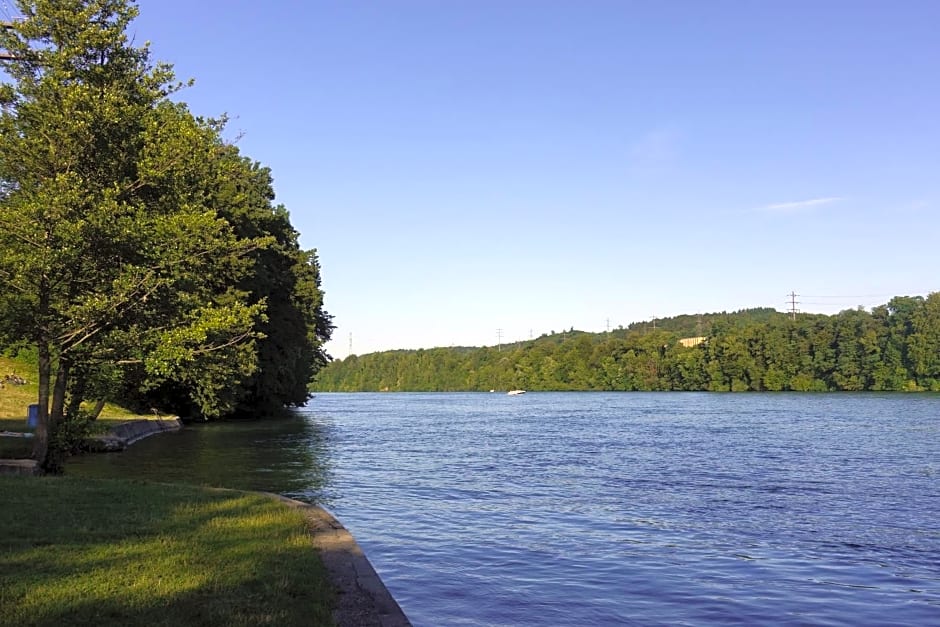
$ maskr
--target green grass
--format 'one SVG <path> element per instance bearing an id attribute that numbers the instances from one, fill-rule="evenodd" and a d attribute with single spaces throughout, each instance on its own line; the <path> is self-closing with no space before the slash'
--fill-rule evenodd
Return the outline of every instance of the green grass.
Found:
<path id="1" fill-rule="evenodd" d="M 0 391 L 0 431 L 27 432 L 26 419 L 28 406 L 38 401 L 38 390 L 36 366 L 27 359 L 0 356 L 0 381 L 6 375 L 14 373 L 28 380 L 26 385 L 18 385 L 6 384 Z M 27 438 L 18 438 L 0 437 L 0 459 L 29 458 L 32 450 L 32 440 Z M 135 419 L 155 419 L 154 415 L 141 415 L 109 402 L 98 419 L 99 423 L 106 426 L 109 422 L 118 422 Z"/>
<path id="2" fill-rule="evenodd" d="M 14 373 L 28 380 L 26 385 L 17 385 L 7 384 L 0 391 L 0 420 L 11 419 L 22 421 L 25 427 L 28 406 L 37 402 L 38 396 L 38 377 L 36 365 L 25 359 L 0 356 L 0 381 L 6 375 Z M 147 419 L 154 419 L 153 414 L 141 415 L 112 403 L 107 403 L 98 419 L 103 421 L 112 420 Z M 0 424 L 0 430 L 8 427 L 4 424 Z"/>
<path id="3" fill-rule="evenodd" d="M 331 625 L 332 595 L 325 570 L 306 532 L 303 515 L 272 499 L 253 493 L 115 480 L 94 480 L 63 477 L 29 478 L 0 476 L 0 589 L 0 625 L 205 625 Z"/>
<path id="4" fill-rule="evenodd" d="M 0 391 L 0 418 L 18 418 L 25 424 L 28 404 L 37 403 L 38 391 L 36 367 L 23 360 L 0 356 L 0 382 L 7 375 L 14 373 L 28 380 L 26 385 L 18 385 L 6 384 Z M 1 428 L 7 428 L 4 424 Z"/>

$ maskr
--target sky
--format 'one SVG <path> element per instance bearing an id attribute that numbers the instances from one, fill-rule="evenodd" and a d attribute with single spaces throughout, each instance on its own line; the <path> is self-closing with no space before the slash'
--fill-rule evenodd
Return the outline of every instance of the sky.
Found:
<path id="1" fill-rule="evenodd" d="M 196 79 L 180 96 L 200 116 L 230 115 L 228 134 L 246 155 L 273 169 L 277 201 L 287 206 L 304 248 L 318 249 L 327 308 L 337 326 L 327 350 L 336 358 L 388 349 L 460 345 L 494 345 L 572 328 L 594 332 L 660 317 L 761 307 L 789 310 L 792 292 L 801 311 L 831 313 L 940 289 L 940 37 L 940 1 L 868 1 L 394 0 L 224 1 L 139 0 L 140 16 L 130 30 L 136 42 L 151 41 L 154 59 L 173 63 L 179 77 Z"/>

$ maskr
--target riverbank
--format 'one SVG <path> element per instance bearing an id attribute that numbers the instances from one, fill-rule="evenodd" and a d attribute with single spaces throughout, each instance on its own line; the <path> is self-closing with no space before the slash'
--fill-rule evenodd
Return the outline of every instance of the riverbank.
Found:
<path id="1" fill-rule="evenodd" d="M 106 434 L 91 436 L 90 441 L 91 452 L 112 452 L 124 450 L 130 445 L 150 436 L 169 431 L 176 431 L 183 427 L 182 421 L 177 417 L 129 420 L 111 426 Z"/>
<path id="2" fill-rule="evenodd" d="M 197 624 L 264 625 L 336 625 L 340 627 L 406 627 L 410 624 L 349 532 L 325 510 L 276 495 L 178 485 L 53 477 L 0 477 L 0 529 L 0 625 L 81 624 L 95 622 L 128 625 Z"/>
<path id="3" fill-rule="evenodd" d="M 178 417 L 167 418 L 141 418 L 129 420 L 101 420 L 95 424 L 102 426 L 107 425 L 107 432 L 87 437 L 87 444 L 89 452 L 109 452 L 122 451 L 132 444 L 152 435 L 181 429 L 184 425 Z M 33 476 L 37 473 L 35 460 L 28 459 L 32 448 L 32 430 L 27 428 L 25 420 L 0 419 L 0 475 L 22 475 Z"/>
<path id="4" fill-rule="evenodd" d="M 338 594 L 333 614 L 337 627 L 410 627 L 410 623 L 351 534 L 334 516 L 324 509 L 281 496 L 271 495 L 303 514 L 308 524 L 308 531 Z"/>
<path id="5" fill-rule="evenodd" d="M 320 576 L 302 569 L 285 575 L 303 582 L 315 576 L 325 580 L 327 588 L 334 593 L 332 615 L 334 623 L 302 622 L 296 624 L 334 624 L 340 627 L 369 626 L 404 627 L 410 624 L 350 533 L 327 510 L 263 492 L 265 498 L 278 498 L 302 518 L 300 528 L 309 534 L 308 544 L 314 548 L 323 564 L 320 569 L 326 572 Z M 178 422 L 149 420 L 118 425 L 112 435 L 132 443 L 150 434 L 161 433 Z M 149 485 L 149 478 L 143 481 L 131 478 L 134 472 L 126 476 L 120 468 L 111 467 L 111 472 L 101 478 L 81 477 L 67 477 L 72 482 L 114 482 L 113 476 L 125 477 L 119 481 L 130 486 Z M 41 507 L 43 503 L 33 503 L 33 510 L 28 507 L 16 515 L 32 522 L 35 508 Z M 87 528 L 109 522 L 87 523 L 76 520 L 75 533 L 81 536 Z M 96 506 L 104 512 L 113 510 L 113 503 L 100 498 Z M 28 491 L 32 481 L 56 481 L 62 478 L 29 479 L 21 478 Z M 183 483 L 200 480 L 196 475 L 169 479 Z M 127 459 L 122 455 L 94 455 L 93 458 L 118 460 Z M 8 624 L 4 613 L 0 610 L 0 624 Z M 273 624 L 291 624 L 289 617 L 278 621 Z M 6 561 L 0 560 L 0 567 L 9 572 Z M 178 487 L 196 490 L 201 488 L 182 486 L 167 486 L 171 489 Z M 124 497 L 114 497 L 113 502 L 125 503 Z M 36 512 L 37 524 L 41 524 L 42 512 Z M 0 502 L 5 502 L 3 493 L 0 487 Z M 280 603 L 276 597 L 265 602 Z M 6 595 L 0 595 L 0 601 L 7 602 Z M 178 507 L 185 508 L 188 503 L 182 502 Z M 236 492 L 240 494 L 258 494 L 249 492 Z M 58 497 L 50 497 L 58 504 Z M 8 585 L 0 578 L 0 585 Z M 47 539 L 40 544 L 50 544 Z"/>

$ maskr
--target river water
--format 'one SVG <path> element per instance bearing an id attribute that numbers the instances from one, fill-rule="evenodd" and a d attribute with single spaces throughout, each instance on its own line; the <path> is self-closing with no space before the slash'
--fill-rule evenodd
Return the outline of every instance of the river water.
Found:
<path id="1" fill-rule="evenodd" d="M 242 424 L 205 425 L 145 440 L 122 454 L 82 457 L 69 467 L 75 474 L 133 476 L 275 491 L 329 507 L 352 532 L 414 625 L 644 625 L 659 624 L 940 625 L 940 395 L 622 393 L 534 393 L 518 396 L 478 394 L 320 394 L 292 420 Z"/>

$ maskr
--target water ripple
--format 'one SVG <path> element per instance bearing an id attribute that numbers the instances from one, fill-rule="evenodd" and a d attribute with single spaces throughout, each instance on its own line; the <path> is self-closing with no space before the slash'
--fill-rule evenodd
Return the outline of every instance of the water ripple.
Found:
<path id="1" fill-rule="evenodd" d="M 356 536 L 415 625 L 639 625 L 662 624 L 821 625 L 940 624 L 940 492 L 937 482 L 939 396 L 931 395 L 553 394 L 512 397 L 482 394 L 319 395 L 305 414 L 330 452 L 331 483 L 306 495 L 327 502 Z"/>

